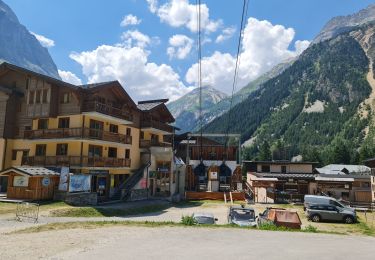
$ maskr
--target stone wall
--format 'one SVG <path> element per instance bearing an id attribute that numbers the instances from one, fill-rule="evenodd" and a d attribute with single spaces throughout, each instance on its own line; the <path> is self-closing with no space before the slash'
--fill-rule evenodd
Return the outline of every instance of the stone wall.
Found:
<path id="1" fill-rule="evenodd" d="M 130 191 L 132 192 L 131 193 L 130 200 L 133 201 L 142 200 L 147 199 L 147 191 L 148 193 L 147 189 L 134 189 Z"/>
<path id="2" fill-rule="evenodd" d="M 93 205 L 97 205 L 97 193 L 86 192 L 78 193 L 71 193 L 59 191 L 56 191 L 54 195 L 54 200 L 60 200 L 65 202 L 70 205 L 77 206 Z"/>

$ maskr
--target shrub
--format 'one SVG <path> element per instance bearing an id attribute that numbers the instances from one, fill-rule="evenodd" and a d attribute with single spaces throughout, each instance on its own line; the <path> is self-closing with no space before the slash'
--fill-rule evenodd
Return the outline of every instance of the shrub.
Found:
<path id="1" fill-rule="evenodd" d="M 182 224 L 184 225 L 191 226 L 197 224 L 197 223 L 193 216 L 191 214 L 190 216 L 188 215 L 186 216 L 182 216 L 181 221 Z"/>
<path id="2" fill-rule="evenodd" d="M 318 229 L 315 227 L 311 225 L 306 226 L 303 230 L 305 232 L 310 232 L 314 233 L 318 232 Z"/>

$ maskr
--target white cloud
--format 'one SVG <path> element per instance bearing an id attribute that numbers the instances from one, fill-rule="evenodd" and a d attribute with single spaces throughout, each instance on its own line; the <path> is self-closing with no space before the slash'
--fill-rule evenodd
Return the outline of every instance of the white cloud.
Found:
<path id="1" fill-rule="evenodd" d="M 238 76 L 237 90 L 267 71 L 279 63 L 300 54 L 304 49 L 308 47 L 309 41 L 296 41 L 295 46 L 295 50 L 288 49 L 295 35 L 294 29 L 285 27 L 281 25 L 273 25 L 267 21 L 260 21 L 254 18 L 249 18 L 244 31 L 243 44 L 242 46 Z M 235 57 L 227 53 L 216 52 L 211 56 L 202 58 L 202 81 L 204 85 L 210 85 L 229 94 L 232 90 L 233 78 L 235 66 Z M 198 79 L 197 74 L 197 63 L 190 67 L 185 76 L 186 81 L 190 84 L 197 84 Z"/>
<path id="2" fill-rule="evenodd" d="M 157 13 L 156 12 L 158 8 L 158 1 L 156 0 L 145 0 L 147 1 L 149 6 L 149 10 L 153 13 Z"/>
<path id="3" fill-rule="evenodd" d="M 304 40 L 302 41 L 298 40 L 295 42 L 295 46 L 296 52 L 298 55 L 302 53 L 303 51 L 309 47 L 310 43 L 310 41 Z"/>
<path id="4" fill-rule="evenodd" d="M 129 15 L 126 15 L 123 19 L 120 24 L 120 26 L 125 27 L 129 25 L 137 25 L 141 23 L 141 19 L 138 19 L 137 16 L 131 14 L 127 14 Z"/>
<path id="5" fill-rule="evenodd" d="M 159 6 L 157 0 L 147 0 L 149 7 L 150 11 L 158 15 L 161 21 L 166 23 L 173 27 L 181 27 L 183 26 L 187 28 L 192 32 L 197 32 L 197 5 L 190 4 L 188 0 L 170 0 L 163 5 Z M 205 31 L 207 33 L 211 32 L 215 32 L 218 28 L 222 26 L 222 20 L 211 20 L 209 17 L 209 9 L 206 4 L 201 4 L 200 8 L 201 10 L 201 23 L 202 31 Z"/>
<path id="6" fill-rule="evenodd" d="M 54 40 L 48 38 L 42 35 L 40 35 L 30 31 L 30 33 L 36 37 L 36 38 L 40 43 L 43 47 L 49 48 L 55 46 Z"/>
<path id="7" fill-rule="evenodd" d="M 142 33 L 137 30 L 128 30 L 122 34 L 121 39 L 125 45 L 129 46 L 129 47 L 133 46 L 137 46 L 143 48 L 144 48 L 151 43 L 151 40 L 149 36 Z"/>
<path id="8" fill-rule="evenodd" d="M 216 43 L 220 43 L 226 40 L 231 38 L 234 34 L 236 32 L 236 28 L 232 27 L 227 27 L 229 28 L 225 28 L 220 35 L 218 35 L 215 41 Z"/>
<path id="9" fill-rule="evenodd" d="M 169 39 L 170 48 L 169 46 L 167 49 L 167 53 L 170 59 L 175 58 L 180 59 L 184 59 L 188 56 L 191 51 L 193 44 L 194 41 L 190 38 L 185 35 L 177 34 L 173 36 Z"/>
<path id="10" fill-rule="evenodd" d="M 88 82 L 91 83 L 112 80 L 118 80 L 129 94 L 136 100 L 163 98 L 167 98 L 174 100 L 190 91 L 193 88 L 187 87 L 182 83 L 178 74 L 169 66 L 165 64 L 159 65 L 148 61 L 148 52 L 137 46 L 133 47 L 124 46 L 116 45 L 118 46 L 100 45 L 95 50 L 78 53 L 73 53 L 69 56 L 82 66 L 83 74 L 88 78 Z"/>
<path id="11" fill-rule="evenodd" d="M 79 78 L 73 73 L 69 71 L 58 70 L 58 72 L 62 80 L 69 83 L 76 85 L 82 85 L 82 82 L 80 78 Z"/>

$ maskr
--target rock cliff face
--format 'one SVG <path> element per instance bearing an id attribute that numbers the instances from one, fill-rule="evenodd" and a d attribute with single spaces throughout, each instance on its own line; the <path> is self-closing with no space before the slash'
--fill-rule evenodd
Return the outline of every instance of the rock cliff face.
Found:
<path id="1" fill-rule="evenodd" d="M 0 0 L 0 63 L 4 61 L 32 70 L 36 72 L 60 79 L 56 66 L 46 48 L 42 47 L 38 40 L 30 33 L 26 27 L 19 23 L 17 16 L 14 13 L 4 2 Z"/>
<path id="2" fill-rule="evenodd" d="M 321 31 L 316 37 L 313 42 L 314 43 L 330 39 L 338 35 L 338 34 L 350 31 L 355 27 L 375 20 L 375 3 L 366 8 L 354 14 L 346 16 L 340 16 L 332 18 L 324 27 Z"/>
<path id="3" fill-rule="evenodd" d="M 199 125 L 199 88 L 193 90 L 177 100 L 172 102 L 167 105 L 173 115 L 176 119 L 176 126 L 181 128 L 181 132 L 191 131 L 196 129 Z M 211 87 L 202 87 L 202 113 L 203 115 L 214 106 L 222 100 L 227 97 L 227 95 Z"/>

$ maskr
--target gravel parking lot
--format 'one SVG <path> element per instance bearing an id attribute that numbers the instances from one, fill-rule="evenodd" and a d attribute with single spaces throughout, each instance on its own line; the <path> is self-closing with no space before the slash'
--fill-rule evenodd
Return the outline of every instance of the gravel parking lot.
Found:
<path id="1" fill-rule="evenodd" d="M 225 259 L 254 259 L 258 258 L 277 259 L 284 257 L 291 259 L 373 259 L 375 239 L 370 237 L 343 236 L 337 235 L 278 232 L 223 228 L 167 227 L 150 228 L 146 227 L 110 227 L 112 228 L 83 229 L 52 231 L 38 233 L 6 235 L 0 239 L 0 248 L 7 250 L 1 250 L 0 259 L 92 259 Z"/>

